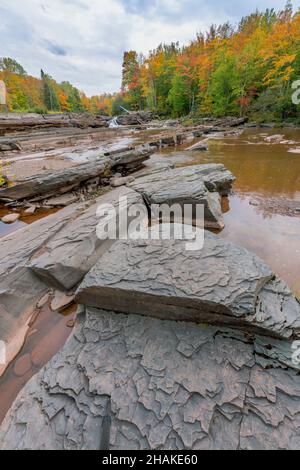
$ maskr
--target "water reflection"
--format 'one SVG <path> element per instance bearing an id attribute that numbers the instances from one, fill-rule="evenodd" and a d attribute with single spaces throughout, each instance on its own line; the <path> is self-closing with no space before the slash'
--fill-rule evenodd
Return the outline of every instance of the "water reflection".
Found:
<path id="1" fill-rule="evenodd" d="M 234 195 L 223 199 L 223 209 L 226 227 L 219 235 L 224 238 L 241 245 L 254 252 L 261 257 L 271 266 L 273 270 L 285 280 L 296 293 L 300 293 L 300 154 L 289 153 L 289 149 L 299 146 L 300 136 L 300 130 L 290 129 L 271 130 L 267 132 L 261 132 L 257 129 L 245 130 L 242 135 L 219 138 L 209 141 L 209 150 L 205 152 L 185 152 L 185 146 L 177 148 L 175 152 L 169 149 L 162 150 L 154 159 L 163 157 L 177 166 L 183 166 L 206 163 L 223 163 L 237 178 L 234 189 Z M 276 134 L 284 134 L 284 139 L 296 143 L 274 144 L 267 143 L 265 137 Z"/>

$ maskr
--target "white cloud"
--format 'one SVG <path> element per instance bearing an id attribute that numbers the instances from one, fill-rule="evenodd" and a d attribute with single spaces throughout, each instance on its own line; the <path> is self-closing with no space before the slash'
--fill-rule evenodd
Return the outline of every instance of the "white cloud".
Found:
<path id="1" fill-rule="evenodd" d="M 62 0 L 1 0 L 0 9 L 1 22 L 0 27 L 1 55 L 12 56 L 22 63 L 29 73 L 37 75 L 42 67 L 59 81 L 68 80 L 90 95 L 106 91 L 117 91 L 120 85 L 122 57 L 124 50 L 133 49 L 146 53 L 162 42 L 179 41 L 184 44 L 194 37 L 197 31 L 206 30 L 212 22 L 219 23 L 229 20 L 236 22 L 242 14 L 252 11 L 257 7 L 261 9 L 272 6 L 281 8 L 286 0 L 262 0 L 249 4 L 235 0 L 224 2 L 213 0 Z M 300 0 L 295 0 L 294 4 L 300 7 Z"/>

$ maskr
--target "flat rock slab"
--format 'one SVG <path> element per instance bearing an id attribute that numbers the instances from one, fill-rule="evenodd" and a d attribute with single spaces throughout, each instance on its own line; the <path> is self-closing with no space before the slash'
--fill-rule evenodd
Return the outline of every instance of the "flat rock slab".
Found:
<path id="1" fill-rule="evenodd" d="M 97 209 L 108 205 L 115 210 L 117 227 L 119 225 L 120 215 L 128 214 L 128 225 L 135 216 L 130 217 L 128 213 L 131 207 L 135 204 L 142 209 L 147 217 L 147 210 L 142 198 L 137 192 L 125 187 L 120 187 L 96 199 L 92 205 L 69 223 L 53 237 L 35 255 L 32 259 L 30 266 L 33 272 L 48 285 L 55 287 L 59 289 L 68 291 L 78 285 L 86 274 L 94 265 L 97 261 L 111 246 L 116 241 L 113 238 L 104 240 L 99 238 L 97 232 L 103 226 L 107 223 L 107 214 L 97 215 Z M 116 237 L 121 236 L 116 230 Z"/>
<path id="2" fill-rule="evenodd" d="M 177 204 L 183 205 L 188 204 L 194 207 L 198 204 L 204 206 L 205 227 L 219 228 L 223 228 L 224 224 L 222 215 L 221 202 L 220 196 L 227 195 L 230 191 L 235 178 L 222 164 L 209 164 L 173 169 L 167 169 L 163 171 L 139 177 L 133 182 L 128 185 L 142 195 L 149 205 L 158 205 L 167 204 L 170 206 Z M 175 220 L 179 223 L 183 220 Z"/>
<path id="3" fill-rule="evenodd" d="M 134 315 L 118 315 L 113 312 L 87 309 L 86 314 L 81 316 L 69 341 L 50 363 L 24 387 L 0 428 L 0 450 L 26 450 L 188 450 L 300 450 L 300 378 L 298 371 L 280 364 L 263 353 L 259 354 L 249 338 L 237 331 L 185 323 L 165 321 Z"/>
<path id="4" fill-rule="evenodd" d="M 250 332 L 258 332 L 269 336 L 289 338 L 300 334 L 300 305 L 283 282 L 279 281 L 264 262 L 246 250 L 206 232 L 203 250 L 186 251 L 186 240 L 155 240 L 119 241 L 102 258 L 87 275 L 78 289 L 76 299 L 80 304 L 127 313 L 143 314 L 166 320 L 181 320 L 243 328 Z"/>
<path id="5" fill-rule="evenodd" d="M 106 171 L 110 169 L 110 160 L 106 157 L 100 158 L 100 160 L 61 170 L 52 171 L 45 172 L 39 175 L 36 175 L 22 179 L 23 180 L 14 181 L 14 185 L 0 190 L 0 198 L 8 198 L 14 200 L 19 200 L 46 194 L 50 194 L 61 188 L 79 185 L 82 182 L 98 176 L 104 175 Z"/>

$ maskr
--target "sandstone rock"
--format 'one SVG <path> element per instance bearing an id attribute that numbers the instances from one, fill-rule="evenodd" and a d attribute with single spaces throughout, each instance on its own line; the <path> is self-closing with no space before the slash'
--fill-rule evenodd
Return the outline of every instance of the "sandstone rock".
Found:
<path id="1" fill-rule="evenodd" d="M 115 208 L 118 226 L 120 215 L 124 215 L 128 211 L 130 207 L 136 204 L 144 210 L 146 217 L 147 213 L 146 208 L 140 195 L 134 191 L 125 187 L 121 187 L 103 195 L 98 198 L 91 207 L 75 218 L 63 229 L 44 246 L 41 252 L 36 252 L 35 257 L 31 263 L 31 267 L 34 273 L 49 285 L 61 290 L 69 291 L 81 282 L 84 276 L 98 260 L 104 252 L 108 250 L 115 241 L 115 239 L 109 239 L 103 240 L 98 238 L 97 233 L 97 227 L 100 228 L 106 225 L 107 221 L 104 217 L 97 216 L 97 210 L 99 206 L 103 206 L 108 204 Z M 129 223 L 136 215 L 128 218 Z M 128 206 L 124 206 L 127 200 Z M 115 236 L 119 236 L 118 230 Z"/>
<path id="2" fill-rule="evenodd" d="M 119 241 L 102 258 L 87 275 L 77 291 L 76 300 L 79 304 L 121 312 L 153 316 L 164 320 L 189 321 L 242 328 L 249 332 L 264 334 L 276 337 L 289 338 L 300 335 L 300 306 L 286 285 L 275 277 L 271 270 L 256 256 L 244 249 L 206 232 L 203 250 L 186 251 L 186 240 L 157 240 Z"/>
<path id="3" fill-rule="evenodd" d="M 20 214 L 16 213 L 12 213 L 7 215 L 3 217 L 2 217 L 1 221 L 4 223 L 8 224 L 16 222 L 20 217 Z"/>
<path id="4" fill-rule="evenodd" d="M 162 450 L 295 450 L 300 448 L 300 377 L 297 370 L 284 366 L 256 351 L 253 344 L 242 333 L 227 329 L 184 323 L 165 321 L 133 315 L 117 315 L 112 312 L 89 309 L 81 316 L 71 337 L 61 352 L 37 375 L 22 390 L 0 428 L 0 450 L 29 450 Z"/>
<path id="5" fill-rule="evenodd" d="M 172 169 L 154 173 L 139 177 L 134 182 L 129 184 L 129 186 L 139 192 L 150 205 L 155 204 L 159 205 L 166 204 L 170 206 L 178 203 L 182 205 L 189 204 L 195 208 L 197 204 L 204 206 L 204 214 L 206 227 L 219 228 L 223 228 L 224 226 L 222 215 L 220 194 L 225 195 L 229 193 L 235 178 L 223 165 L 208 164 L 183 168 Z M 182 220 L 177 220 L 177 222 L 182 222 Z"/>
<path id="6" fill-rule="evenodd" d="M 51 307 L 52 311 L 59 311 L 67 307 L 72 303 L 74 302 L 74 295 L 70 294 L 69 295 L 59 291 L 54 291 L 54 296 L 51 302 Z"/>

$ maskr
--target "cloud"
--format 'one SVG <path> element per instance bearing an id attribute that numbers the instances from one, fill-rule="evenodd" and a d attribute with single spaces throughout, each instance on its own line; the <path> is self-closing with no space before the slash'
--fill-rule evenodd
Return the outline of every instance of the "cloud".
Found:
<path id="1" fill-rule="evenodd" d="M 64 56 L 67 54 L 66 50 L 61 47 L 57 45 L 56 45 L 50 41 L 45 40 L 45 45 L 46 47 L 52 54 L 60 56 Z"/>
<path id="2" fill-rule="evenodd" d="M 1 20 L 0 27 L 1 55 L 13 57 L 21 63 L 30 74 L 39 75 L 41 67 L 59 81 L 68 80 L 89 95 L 104 92 L 112 92 L 120 89 L 122 58 L 124 50 L 133 49 L 145 53 L 154 48 L 161 42 L 179 41 L 183 44 L 194 38 L 198 31 L 208 29 L 211 23 L 222 23 L 228 20 L 236 24 L 243 15 L 250 13 L 257 7 L 261 9 L 273 7 L 278 9 L 283 7 L 287 0 L 257 0 L 250 2 L 243 2 L 236 0 L 223 1 L 215 0 L 61 0 L 1 0 L 0 13 Z M 300 7 L 300 0 L 294 0 L 294 5 Z"/>

